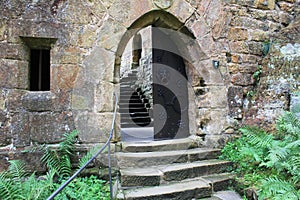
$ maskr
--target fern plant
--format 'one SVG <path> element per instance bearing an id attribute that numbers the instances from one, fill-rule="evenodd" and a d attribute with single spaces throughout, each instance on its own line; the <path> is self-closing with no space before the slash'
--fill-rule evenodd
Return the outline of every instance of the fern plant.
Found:
<path id="1" fill-rule="evenodd" d="M 70 133 L 65 133 L 62 142 L 59 143 L 59 147 L 58 150 L 54 150 L 47 147 L 44 152 L 44 154 L 41 160 L 47 165 L 48 169 L 57 172 L 57 176 L 58 174 L 62 179 L 68 177 L 70 175 L 72 168 L 71 160 L 70 156 L 71 156 L 75 149 L 75 143 L 78 133 L 77 131 L 73 131 Z"/>
<path id="2" fill-rule="evenodd" d="M 277 131 L 271 134 L 264 131 L 256 127 L 244 127 L 240 129 L 242 137 L 235 141 L 227 144 L 222 151 L 222 158 L 228 159 L 234 162 L 237 169 L 236 171 L 240 177 L 243 177 L 244 183 L 246 183 L 245 187 L 253 186 L 260 189 L 259 191 L 259 199 L 279 199 L 300 200 L 300 122 L 297 116 L 294 112 L 296 108 L 290 112 L 286 112 L 276 120 L 276 127 Z"/>
<path id="3" fill-rule="evenodd" d="M 45 149 L 42 159 L 46 164 L 49 170 L 46 175 L 41 178 L 37 179 L 35 173 L 29 174 L 25 168 L 25 164 L 21 161 L 15 160 L 9 161 L 10 165 L 7 171 L 0 173 L 0 200 L 32 200 L 47 199 L 53 191 L 59 187 L 64 178 L 67 178 L 71 171 L 70 155 L 75 151 L 75 143 L 77 135 L 77 131 L 74 131 L 68 134 L 65 134 L 63 139 L 56 151 L 49 148 Z M 60 199 L 109 199 L 109 188 L 106 182 L 94 176 L 89 177 L 78 177 L 67 187 L 62 192 L 58 197 Z M 80 161 L 79 167 L 92 157 L 98 148 L 96 147 L 88 152 Z M 59 176 L 58 182 L 53 181 L 55 176 Z"/>

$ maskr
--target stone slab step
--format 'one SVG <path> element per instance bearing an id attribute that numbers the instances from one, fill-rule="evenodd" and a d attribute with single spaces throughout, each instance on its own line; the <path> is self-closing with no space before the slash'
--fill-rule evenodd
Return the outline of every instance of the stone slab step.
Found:
<path id="1" fill-rule="evenodd" d="M 132 167 L 142 167 L 160 165 L 164 165 L 173 163 L 177 163 L 192 162 L 200 160 L 213 159 L 217 158 L 220 154 L 220 149 L 198 148 L 181 150 L 167 151 L 146 152 L 130 153 L 126 153 L 122 152 L 116 153 L 117 158 L 119 167 L 123 168 Z"/>
<path id="2" fill-rule="evenodd" d="M 133 113 L 138 113 L 143 112 L 141 113 L 147 112 L 147 109 L 145 108 L 129 108 L 131 109 L 127 108 L 120 108 L 119 111 L 121 113 L 129 113 L 133 115 Z"/>
<path id="3" fill-rule="evenodd" d="M 213 176 L 210 174 L 222 173 L 226 171 L 231 164 L 231 162 L 213 159 L 214 160 L 208 160 L 198 161 L 190 163 L 180 163 L 158 166 L 149 167 L 143 168 L 129 168 L 120 170 L 121 176 L 121 183 L 123 187 L 134 186 L 153 186 L 172 181 L 181 181 L 185 179 L 196 178 L 196 177 L 205 176 L 206 181 L 214 185 L 215 182 L 217 191 L 222 190 L 223 183 L 228 179 L 228 175 L 221 178 L 217 175 Z M 216 183 L 221 182 L 218 184 Z"/>
<path id="4" fill-rule="evenodd" d="M 136 122 L 140 122 L 149 123 L 151 122 L 151 118 L 148 116 L 141 116 L 143 117 L 139 116 L 141 117 L 122 117 L 121 119 L 121 123 L 126 122 L 133 122 L 131 123 Z"/>
<path id="5" fill-rule="evenodd" d="M 121 137 L 122 141 L 136 141 L 134 142 L 141 141 L 150 141 L 154 140 L 154 127 L 141 127 L 137 128 L 121 128 Z M 141 134 L 142 133 L 144 134 Z"/>
<path id="6" fill-rule="evenodd" d="M 185 150 L 187 149 L 196 148 L 197 146 L 196 142 L 193 139 L 189 138 L 183 138 L 181 139 L 163 140 L 159 141 L 139 142 L 121 142 L 121 147 L 123 152 L 148 152 L 161 151 L 180 150 Z"/>
<path id="7" fill-rule="evenodd" d="M 147 112 L 137 112 L 135 113 L 120 113 L 121 115 L 121 119 L 123 117 L 127 118 L 132 117 L 144 117 L 149 116 L 149 113 Z"/>
<path id="8" fill-rule="evenodd" d="M 119 103 L 121 104 L 122 103 L 128 103 L 126 104 L 131 103 L 142 103 L 144 102 L 140 99 L 130 99 L 132 100 L 124 99 L 120 99 Z"/>
<path id="9" fill-rule="evenodd" d="M 128 107 L 133 108 L 143 108 L 146 106 L 142 103 L 132 103 L 126 102 L 128 103 L 119 103 L 119 107 L 122 108 L 130 108 Z"/>
<path id="10" fill-rule="evenodd" d="M 143 122 L 132 122 L 134 121 L 128 122 L 121 122 L 121 128 L 133 128 L 146 127 L 151 126 L 151 127 L 153 126 L 153 122 L 151 120 L 150 118 L 150 120 Z"/>
<path id="11" fill-rule="evenodd" d="M 228 190 L 224 191 L 218 191 L 220 192 L 213 193 L 211 198 L 203 198 L 200 200 L 243 200 L 243 199 L 239 194 L 234 191 Z"/>
<path id="12" fill-rule="evenodd" d="M 209 183 L 212 187 L 212 191 L 216 192 L 228 189 L 229 186 L 233 186 L 235 183 L 235 177 L 232 173 L 228 173 L 224 172 L 226 173 L 213 174 L 207 175 L 202 177 L 203 179 Z"/>
<path id="13" fill-rule="evenodd" d="M 184 181 L 177 183 L 172 183 L 164 185 L 158 186 L 141 188 L 135 189 L 123 190 L 123 193 L 118 193 L 117 199 L 138 200 L 165 200 L 169 199 L 176 200 L 189 200 L 195 198 L 199 198 L 208 197 L 212 194 L 210 185 L 201 179 L 194 179 L 192 180 Z"/>

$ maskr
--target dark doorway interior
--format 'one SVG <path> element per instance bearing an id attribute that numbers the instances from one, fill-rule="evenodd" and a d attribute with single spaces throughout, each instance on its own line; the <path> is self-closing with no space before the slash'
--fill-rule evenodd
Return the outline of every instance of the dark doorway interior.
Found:
<path id="1" fill-rule="evenodd" d="M 153 100 L 154 108 L 153 112 L 154 118 L 154 138 L 158 140 L 165 139 L 182 138 L 190 136 L 189 135 L 188 106 L 188 98 L 187 79 L 184 61 L 176 45 L 167 33 L 165 33 L 158 28 L 154 27 L 152 29 L 152 54 L 153 92 Z"/>

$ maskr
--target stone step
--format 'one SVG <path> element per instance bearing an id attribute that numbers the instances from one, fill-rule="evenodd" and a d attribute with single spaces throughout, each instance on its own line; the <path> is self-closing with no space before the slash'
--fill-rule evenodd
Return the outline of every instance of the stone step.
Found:
<path id="1" fill-rule="evenodd" d="M 180 150 L 184 150 L 198 147 L 198 146 L 195 141 L 191 138 L 182 138 L 182 139 L 162 140 L 158 141 L 140 142 L 123 142 L 121 143 L 121 147 L 123 152 L 148 152 L 161 151 Z"/>
<path id="2" fill-rule="evenodd" d="M 201 179 L 194 179 L 190 180 L 186 180 L 181 182 L 173 183 L 168 184 L 159 186 L 148 187 L 136 189 L 132 189 L 124 190 L 118 194 L 117 199 L 121 199 L 142 200 L 166 200 L 164 199 L 189 200 L 195 198 L 202 198 L 211 196 L 212 192 L 211 187 L 208 183 Z"/>
<path id="3" fill-rule="evenodd" d="M 119 107 L 122 108 L 143 108 L 146 106 L 142 103 L 131 103 L 127 102 L 129 103 L 119 103 Z"/>
<path id="4" fill-rule="evenodd" d="M 190 163 L 179 163 L 157 166 L 141 168 L 128 168 L 120 170 L 121 176 L 121 183 L 123 187 L 142 186 L 154 186 L 159 185 L 162 183 L 166 183 L 172 181 L 181 181 L 185 179 L 196 178 L 196 177 L 205 176 L 210 183 L 214 183 L 214 178 L 216 179 L 218 177 L 211 177 L 207 175 L 209 175 L 218 173 L 222 173 L 228 170 L 228 167 L 231 166 L 231 162 L 214 159 L 210 160 L 206 160 L 198 161 Z"/>
<path id="5" fill-rule="evenodd" d="M 135 77 L 124 77 L 120 79 L 120 83 L 127 82 L 135 82 L 137 79 L 136 75 Z"/>
<path id="6" fill-rule="evenodd" d="M 181 150 L 166 151 L 146 152 L 130 153 L 120 152 L 116 153 L 118 164 L 120 168 L 135 167 L 142 167 L 160 165 L 164 165 L 174 163 L 179 163 L 199 161 L 200 160 L 213 159 L 217 158 L 220 154 L 220 149 L 198 148 Z"/>
<path id="7" fill-rule="evenodd" d="M 121 124 L 121 128 L 136 128 L 149 126 L 153 126 L 153 122 L 151 121 L 147 121 L 149 122 L 122 122 Z"/>
<path id="8" fill-rule="evenodd" d="M 120 108 L 119 111 L 121 113 L 129 113 L 133 115 L 135 114 L 133 113 L 142 113 L 147 112 L 147 109 L 145 108 L 129 108 L 131 109 L 127 108 Z"/>
<path id="9" fill-rule="evenodd" d="M 143 117 L 121 117 L 121 123 L 128 122 L 126 123 L 130 122 L 128 123 L 133 122 L 131 123 L 136 122 L 140 122 L 149 123 L 151 122 L 151 118 L 149 116 L 145 116 Z"/>
<path id="10" fill-rule="evenodd" d="M 121 140 L 123 141 L 134 142 L 132 141 L 139 142 L 144 141 L 142 142 L 149 141 L 153 141 L 154 139 L 154 127 L 146 126 L 148 127 L 128 128 L 121 128 Z"/>
<path id="11" fill-rule="evenodd" d="M 212 197 L 208 198 L 202 198 L 199 200 L 243 200 L 243 199 L 239 194 L 234 191 L 228 190 L 224 191 L 220 191 L 212 194 Z"/>
<path id="12" fill-rule="evenodd" d="M 119 113 L 121 114 L 121 118 L 126 117 L 124 118 L 135 117 L 149 116 L 149 113 L 147 112 L 137 112 L 135 113 Z"/>
<path id="13" fill-rule="evenodd" d="M 217 174 L 212 174 L 205 176 L 202 177 L 203 179 L 209 183 L 212 187 L 212 191 L 215 192 L 216 192 L 228 189 L 228 187 L 233 186 L 235 183 L 235 176 L 231 173 L 221 173 Z"/>
<path id="14" fill-rule="evenodd" d="M 122 94 L 120 94 L 120 99 L 128 100 L 133 99 L 141 99 L 141 96 L 137 95 Z"/>
<path id="15" fill-rule="evenodd" d="M 119 104 L 125 103 L 129 104 L 127 103 L 142 103 L 144 102 L 140 99 L 130 99 L 132 100 L 124 99 L 120 99 Z"/>

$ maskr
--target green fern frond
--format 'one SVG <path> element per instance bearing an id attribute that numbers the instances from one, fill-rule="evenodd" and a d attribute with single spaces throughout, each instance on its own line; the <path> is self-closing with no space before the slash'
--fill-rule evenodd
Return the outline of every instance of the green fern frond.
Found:
<path id="1" fill-rule="evenodd" d="M 289 134 L 299 139 L 300 139 L 300 122 L 296 115 L 294 113 L 290 112 L 286 112 L 282 115 L 284 116 L 279 117 L 277 121 L 276 122 L 276 127 L 279 132 L 285 135 Z"/>
<path id="2" fill-rule="evenodd" d="M 282 196 L 288 195 L 291 197 L 290 200 L 297 200 L 297 191 L 293 185 L 287 181 L 279 179 L 280 178 L 267 178 L 262 181 L 261 189 L 259 191 L 259 199 L 274 199 L 279 197 L 277 196 Z"/>
<path id="3" fill-rule="evenodd" d="M 251 127 L 247 126 L 239 129 L 249 140 L 249 143 L 254 145 L 255 146 L 259 147 L 266 148 L 272 145 L 272 142 L 274 138 L 273 135 L 269 134 L 268 134 L 264 131 L 256 127 Z"/>
<path id="4" fill-rule="evenodd" d="M 77 135 L 78 135 L 78 131 L 75 130 L 69 133 L 65 133 L 62 141 L 59 145 L 59 151 L 60 151 L 62 155 L 71 155 L 75 148 L 75 144 Z"/>
<path id="5" fill-rule="evenodd" d="M 53 170 L 57 172 L 57 174 L 61 177 L 66 177 L 70 175 L 72 166 L 71 163 L 70 157 L 73 152 L 75 149 L 75 143 L 78 133 L 77 131 L 73 131 L 70 133 L 65 133 L 62 142 L 60 142 L 58 150 L 53 150 L 48 147 L 45 149 L 44 154 L 41 160 L 42 162 L 46 163 L 47 167 L 51 170 L 53 171 Z"/>
<path id="6" fill-rule="evenodd" d="M 269 154 L 268 156 L 273 163 L 279 162 L 279 161 L 284 159 L 288 156 L 290 151 L 287 148 L 283 147 L 277 146 L 274 148 L 273 146 L 273 148 L 269 150 Z"/>
<path id="7" fill-rule="evenodd" d="M 20 180 L 27 176 L 28 174 L 27 170 L 26 169 L 25 163 L 19 160 L 13 160 L 9 161 L 10 165 L 9 166 L 8 173 L 12 179 L 16 179 Z"/>
<path id="8" fill-rule="evenodd" d="M 20 192 L 19 188 L 14 186 L 14 181 L 12 179 L 8 179 L 6 173 L 1 173 L 0 176 L 0 194 L 1 200 L 8 200 L 17 199 L 15 198 Z"/>
<path id="9" fill-rule="evenodd" d="M 96 154 L 99 149 L 99 146 L 95 146 L 97 147 L 94 147 L 87 152 L 86 155 L 81 158 L 79 162 L 78 168 L 80 168 L 87 162 L 91 159 L 94 154 Z"/>

